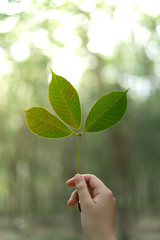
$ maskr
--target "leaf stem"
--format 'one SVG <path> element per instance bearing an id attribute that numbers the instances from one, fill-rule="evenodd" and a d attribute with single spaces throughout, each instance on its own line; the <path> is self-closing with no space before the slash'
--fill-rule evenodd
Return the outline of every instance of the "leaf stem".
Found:
<path id="1" fill-rule="evenodd" d="M 77 174 L 79 171 L 79 161 L 80 151 L 81 137 L 81 135 L 83 134 L 79 133 L 79 141 L 78 148 L 78 152 L 77 165 Z"/>

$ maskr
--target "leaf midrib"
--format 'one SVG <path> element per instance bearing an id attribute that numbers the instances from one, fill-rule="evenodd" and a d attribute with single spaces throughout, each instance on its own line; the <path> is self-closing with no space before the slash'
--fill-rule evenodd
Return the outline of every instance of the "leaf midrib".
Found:
<path id="1" fill-rule="evenodd" d="M 63 97 L 64 100 L 68 109 L 69 109 L 70 114 L 72 117 L 74 121 L 74 125 L 75 123 L 77 128 L 78 124 L 75 120 L 73 116 L 72 112 L 68 104 L 67 105 L 67 100 L 65 98 L 63 94 L 60 86 L 57 79 L 56 75 L 55 74 L 53 75 L 56 81 L 60 92 L 62 97 Z"/>
<path id="2" fill-rule="evenodd" d="M 121 95 L 123 96 L 121 97 L 113 104 L 109 107 L 107 111 L 93 122 L 91 123 L 85 131 L 90 128 L 90 126 L 96 123 L 99 119 L 105 115 L 105 113 L 107 113 L 110 109 L 112 107 L 125 95 L 126 92 L 123 93 L 125 94 Z M 95 102 L 95 104 L 96 104 L 96 103 Z"/>

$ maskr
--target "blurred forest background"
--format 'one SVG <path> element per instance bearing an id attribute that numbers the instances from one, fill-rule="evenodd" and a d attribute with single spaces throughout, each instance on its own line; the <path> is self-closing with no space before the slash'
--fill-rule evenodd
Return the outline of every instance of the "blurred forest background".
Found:
<path id="1" fill-rule="evenodd" d="M 72 191 L 66 187 L 65 181 L 76 173 L 76 166 L 78 137 L 74 136 L 58 140 L 49 140 L 37 137 L 28 130 L 22 108 L 27 109 L 33 106 L 42 106 L 53 112 L 48 100 L 48 85 L 51 78 L 49 67 L 51 67 L 55 73 L 64 77 L 74 85 L 79 94 L 82 106 L 83 121 L 94 102 L 102 95 L 114 90 L 124 90 L 130 87 L 128 94 L 128 110 L 122 121 L 116 126 L 106 131 L 100 133 L 83 135 L 80 156 L 80 173 L 94 173 L 112 190 L 117 200 L 116 217 L 116 233 L 119 240 L 160 240 L 160 234 L 160 93 L 160 0 L 133 0 L 129 1 L 125 0 L 8 0 L 0 0 L 0 7 L 0 240 L 18 240 L 22 239 L 39 240 L 80 240 L 84 239 L 81 232 L 79 214 L 77 207 L 69 208 L 66 203 Z"/>

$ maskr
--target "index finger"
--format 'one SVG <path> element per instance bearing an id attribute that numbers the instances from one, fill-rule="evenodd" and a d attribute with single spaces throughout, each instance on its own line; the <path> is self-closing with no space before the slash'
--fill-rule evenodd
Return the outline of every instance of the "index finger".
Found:
<path id="1" fill-rule="evenodd" d="M 106 187 L 102 181 L 94 175 L 92 174 L 82 174 L 82 175 L 84 178 L 86 182 L 91 188 L 92 190 L 96 188 L 100 188 L 100 189 L 104 187 Z M 66 182 L 66 185 L 71 187 L 74 186 L 75 186 L 75 181 L 74 177 L 70 179 Z"/>

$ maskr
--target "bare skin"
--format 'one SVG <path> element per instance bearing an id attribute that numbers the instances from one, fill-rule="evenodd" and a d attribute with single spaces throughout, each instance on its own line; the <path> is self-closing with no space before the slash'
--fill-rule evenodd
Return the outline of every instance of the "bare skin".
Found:
<path id="1" fill-rule="evenodd" d="M 82 230 L 87 240 L 116 240 L 114 229 L 114 223 L 115 207 L 116 201 L 111 191 L 106 187 L 102 181 L 95 176 L 91 174 L 83 174 L 85 175 L 76 174 L 75 176 L 67 181 L 66 184 L 71 187 L 75 186 L 76 190 L 72 193 L 70 198 L 67 202 L 68 206 L 74 206 L 78 200 L 78 195 L 80 200 L 81 210 L 81 220 Z"/>

